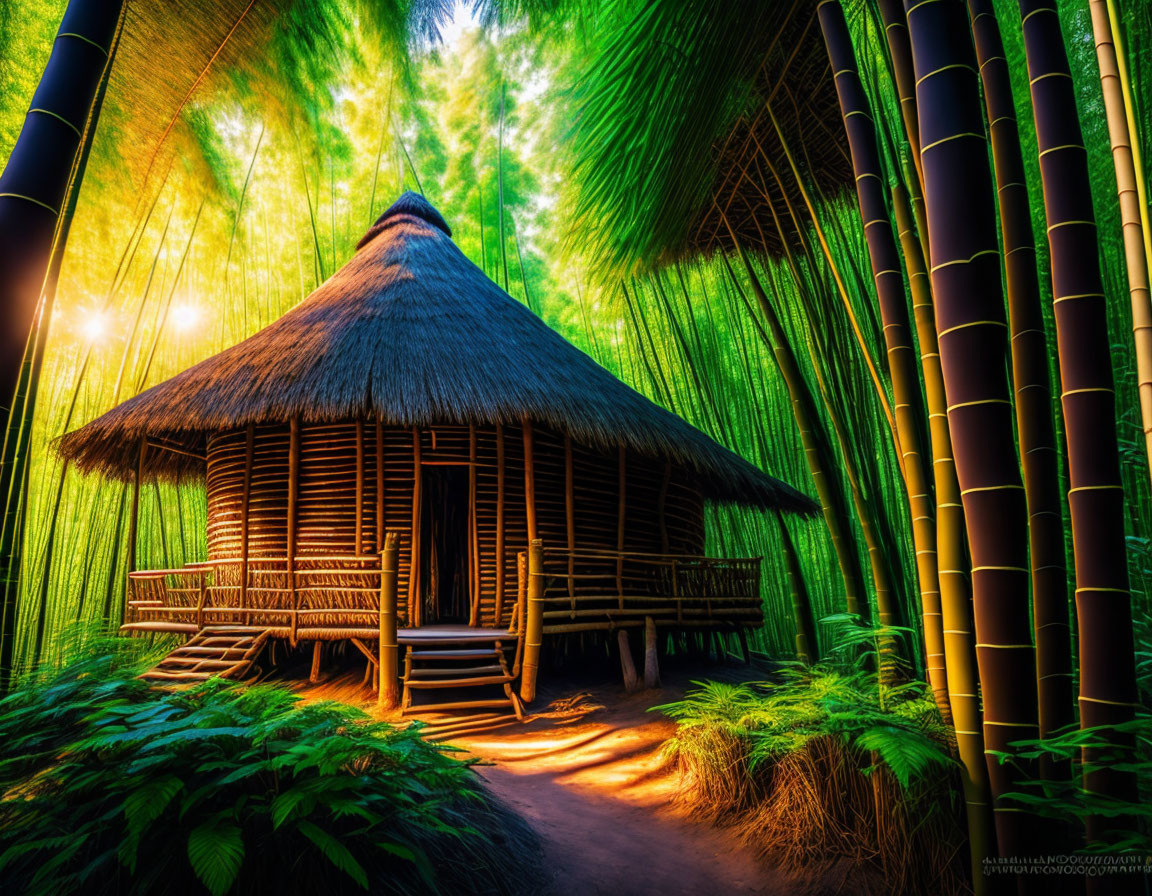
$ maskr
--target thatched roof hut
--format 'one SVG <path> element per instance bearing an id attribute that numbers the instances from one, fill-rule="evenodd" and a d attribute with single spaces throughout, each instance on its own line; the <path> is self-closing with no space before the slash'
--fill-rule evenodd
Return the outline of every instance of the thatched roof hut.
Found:
<path id="1" fill-rule="evenodd" d="M 502 686 L 497 704 L 520 709 L 510 683 L 521 674 L 522 694 L 531 699 L 543 639 L 643 628 L 654 652 L 658 630 L 739 633 L 762 624 L 760 560 L 706 557 L 704 505 L 708 499 L 809 514 L 816 505 L 617 380 L 490 281 L 452 242 L 447 222 L 423 198 L 408 192 L 379 218 L 348 263 L 289 314 L 243 342 L 120 405 L 62 440 L 60 451 L 80 468 L 135 482 L 135 507 L 142 478 L 202 470 L 207 494 L 207 559 L 176 570 L 134 570 L 136 518 L 129 529 L 130 583 L 126 629 L 193 634 L 150 675 L 166 682 L 242 671 L 269 638 L 314 642 L 314 671 L 326 642 L 345 641 L 365 656 L 385 703 L 396 685 L 398 645 L 406 646 L 403 706 L 422 688 Z M 514 636 L 517 659 L 507 667 L 505 649 Z M 485 700 L 439 706 L 492 706 Z"/>
<path id="2" fill-rule="evenodd" d="M 293 310 L 255 335 L 127 401 L 60 440 L 59 452 L 81 469 L 127 480 L 136 473 L 142 441 L 172 450 L 148 450 L 143 474 L 168 476 L 183 468 L 201 469 L 209 435 L 257 424 L 318 423 L 359 419 L 406 427 L 433 424 L 517 424 L 528 418 L 585 445 L 614 452 L 618 445 L 657 461 L 670 460 L 693 475 L 706 499 L 804 513 L 815 510 L 813 503 L 795 489 L 771 477 L 618 380 L 502 290 L 459 250 L 443 217 L 421 196 L 408 192 L 393 204 L 364 236 L 354 257 Z"/>

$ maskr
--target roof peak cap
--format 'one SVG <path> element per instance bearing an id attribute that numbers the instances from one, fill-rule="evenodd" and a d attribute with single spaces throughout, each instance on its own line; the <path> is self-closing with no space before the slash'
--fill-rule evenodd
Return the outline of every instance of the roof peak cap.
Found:
<path id="1" fill-rule="evenodd" d="M 401 216 L 408 216 L 418 218 L 437 228 L 450 238 L 453 232 L 439 211 L 422 195 L 413 191 L 406 191 L 386 210 L 379 217 L 358 244 L 357 249 L 361 248 L 377 236 L 388 224 L 391 219 Z"/>

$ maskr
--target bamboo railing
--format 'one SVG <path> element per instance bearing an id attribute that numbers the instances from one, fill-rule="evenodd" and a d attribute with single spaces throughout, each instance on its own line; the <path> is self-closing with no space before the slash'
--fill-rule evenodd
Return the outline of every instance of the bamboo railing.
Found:
<path id="1" fill-rule="evenodd" d="M 763 625 L 763 613 L 760 592 L 760 558 L 723 559 L 692 555 L 631 553 L 607 550 L 546 548 L 537 539 L 520 555 L 517 615 L 513 625 L 523 644 L 521 696 L 525 702 L 533 701 L 543 636 L 602 630 L 609 631 L 629 628 L 704 629 L 742 629 Z"/>
<path id="2" fill-rule="evenodd" d="M 643 627 L 645 618 L 650 616 L 658 626 L 687 628 L 762 624 L 763 616 L 760 595 L 760 558 L 724 559 L 692 555 L 634 553 L 604 550 L 542 548 L 541 557 L 543 582 L 539 599 L 543 633 L 548 634 L 632 626 Z"/>

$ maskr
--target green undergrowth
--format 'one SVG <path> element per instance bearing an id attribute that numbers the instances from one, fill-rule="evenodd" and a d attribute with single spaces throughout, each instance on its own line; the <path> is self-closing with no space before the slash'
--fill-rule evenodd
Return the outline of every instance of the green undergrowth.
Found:
<path id="1" fill-rule="evenodd" d="M 265 685 L 244 687 L 217 680 L 179 690 L 155 690 L 136 678 L 140 654 L 122 648 L 91 651 L 59 668 L 28 679 L 0 703 L 0 892 L 37 894 L 100 893 L 401 893 L 459 892 L 505 894 L 536 891 L 537 844 L 529 828 L 485 793 L 470 764 L 452 755 L 451 749 L 423 741 L 416 729 L 399 730 L 336 703 L 307 703 L 285 689 Z"/>
<path id="2" fill-rule="evenodd" d="M 964 893 L 966 854 L 958 771 L 951 732 L 941 719 L 928 689 L 921 681 L 881 686 L 866 654 L 855 653 L 856 661 L 814 666 L 787 665 L 767 681 L 742 683 L 700 682 L 681 700 L 658 708 L 677 722 L 676 732 L 665 744 L 666 755 L 682 771 L 683 797 L 697 815 L 736 828 L 742 839 L 775 864 L 810 873 L 846 861 L 860 866 L 847 892 L 922 893 Z M 875 633 L 857 630 L 846 637 L 856 647 Z"/>

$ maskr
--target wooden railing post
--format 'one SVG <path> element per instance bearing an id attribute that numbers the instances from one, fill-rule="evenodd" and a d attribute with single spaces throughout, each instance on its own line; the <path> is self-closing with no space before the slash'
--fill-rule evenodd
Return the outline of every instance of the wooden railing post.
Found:
<path id="1" fill-rule="evenodd" d="M 397 531 L 388 531 L 385 536 L 381 567 L 381 582 L 379 606 L 379 630 L 378 707 L 382 710 L 392 709 L 397 705 L 399 696 L 398 679 L 397 606 L 397 585 L 399 544 Z"/>
<path id="2" fill-rule="evenodd" d="M 206 602 L 207 592 L 207 569 L 201 569 L 199 572 L 199 592 L 197 608 L 197 629 L 200 630 L 204 628 L 204 610 Z"/>
<path id="3" fill-rule="evenodd" d="M 522 551 L 517 554 L 517 600 L 513 610 L 513 618 L 508 633 L 517 635 L 517 643 L 512 674 L 514 678 L 519 675 L 522 665 L 525 635 L 526 621 L 527 589 L 527 553 Z"/>
<path id="4" fill-rule="evenodd" d="M 539 664 L 540 651 L 542 642 L 544 579 L 542 541 L 534 538 L 530 543 L 528 552 L 527 577 L 525 643 L 520 693 L 522 700 L 526 703 L 533 702 L 536 692 L 536 680 Z"/>

